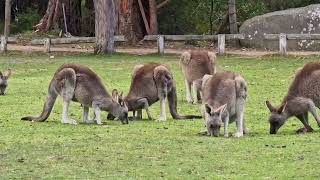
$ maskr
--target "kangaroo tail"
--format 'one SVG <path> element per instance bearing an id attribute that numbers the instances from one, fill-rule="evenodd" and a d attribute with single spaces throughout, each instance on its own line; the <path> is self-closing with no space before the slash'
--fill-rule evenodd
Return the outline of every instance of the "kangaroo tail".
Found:
<path id="1" fill-rule="evenodd" d="M 170 112 L 174 120 L 175 119 L 198 119 L 202 118 L 202 116 L 190 115 L 179 115 L 177 111 L 177 98 L 176 89 L 175 85 L 173 85 L 171 90 L 172 91 L 168 92 L 168 100 Z"/>
<path id="2" fill-rule="evenodd" d="M 29 116 L 21 118 L 21 120 L 31 121 L 35 121 L 42 122 L 46 120 L 49 116 L 52 110 L 56 99 L 58 94 L 55 92 L 53 84 L 54 83 L 53 81 L 55 80 L 52 80 L 50 84 L 47 97 L 44 105 L 43 110 L 40 116 L 36 117 Z"/>

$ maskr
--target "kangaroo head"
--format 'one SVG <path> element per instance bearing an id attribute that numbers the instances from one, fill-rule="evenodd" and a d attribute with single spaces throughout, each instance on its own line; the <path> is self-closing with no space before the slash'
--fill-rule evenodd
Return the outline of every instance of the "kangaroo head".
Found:
<path id="1" fill-rule="evenodd" d="M 276 134 L 280 127 L 285 123 L 287 119 L 287 115 L 286 115 L 285 111 L 287 104 L 287 102 L 282 105 L 278 108 L 273 107 L 269 101 L 266 101 L 266 104 L 271 113 L 269 118 L 270 128 L 270 134 Z"/>
<path id="2" fill-rule="evenodd" d="M 208 134 L 208 135 L 218 137 L 220 133 L 220 129 L 223 123 L 222 120 L 222 115 L 227 109 L 227 104 L 225 104 L 215 109 L 211 106 L 209 104 L 205 104 L 205 123 L 207 128 Z"/>
<path id="3" fill-rule="evenodd" d="M 3 73 L 0 71 L 0 95 L 4 95 L 5 90 L 8 84 L 8 80 L 11 75 L 11 69 L 9 69 Z"/>
<path id="4" fill-rule="evenodd" d="M 112 92 L 112 96 L 113 102 L 115 102 L 117 105 L 118 106 L 116 112 L 113 114 L 118 117 L 123 124 L 128 124 L 128 108 L 124 100 L 123 99 L 123 92 L 119 93 L 115 88 Z M 114 118 L 110 113 L 108 116 L 108 119 Z"/>

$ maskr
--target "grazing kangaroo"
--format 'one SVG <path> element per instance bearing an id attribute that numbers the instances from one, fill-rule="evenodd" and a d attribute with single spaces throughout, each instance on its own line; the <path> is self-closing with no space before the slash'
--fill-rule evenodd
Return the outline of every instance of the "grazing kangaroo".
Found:
<path id="1" fill-rule="evenodd" d="M 297 71 L 294 79 L 290 86 L 287 94 L 284 98 L 280 106 L 277 108 L 271 105 L 270 101 L 266 101 L 266 104 L 271 113 L 269 118 L 270 128 L 270 134 L 276 134 L 280 127 L 286 122 L 289 117 L 295 116 L 301 121 L 304 127 L 297 130 L 297 134 L 298 133 L 312 132 L 313 130 L 308 121 L 308 112 L 310 112 L 316 120 L 319 127 L 320 127 L 320 118 L 316 111 L 316 107 L 320 107 L 320 62 L 307 63 L 303 68 L 299 68 Z"/>
<path id="2" fill-rule="evenodd" d="M 0 95 L 5 95 L 6 88 L 8 87 L 8 80 L 11 75 L 11 69 L 9 69 L 3 73 L 0 70 Z"/>
<path id="3" fill-rule="evenodd" d="M 224 136 L 227 137 L 229 136 L 228 129 L 228 125 L 235 120 L 237 127 L 237 132 L 233 135 L 236 137 L 241 137 L 245 133 L 247 133 L 247 130 L 245 126 L 244 114 L 246 97 L 247 97 L 247 85 L 245 80 L 238 74 L 230 72 L 220 72 L 213 75 L 206 75 L 203 77 L 202 88 L 203 95 L 202 106 L 202 111 L 205 122 L 207 129 L 207 134 L 211 136 L 219 136 L 222 123 L 224 124 Z"/>
<path id="4" fill-rule="evenodd" d="M 138 112 L 145 108 L 149 119 L 152 119 L 151 115 L 148 109 L 148 107 L 159 100 L 160 100 L 160 121 L 166 121 L 166 116 L 165 107 L 166 99 L 168 99 L 169 108 L 171 114 L 174 119 L 186 119 L 201 118 L 201 116 L 188 115 L 186 116 L 179 115 L 177 112 L 177 102 L 176 85 L 171 72 L 165 65 L 154 63 L 148 64 L 135 66 L 134 70 L 130 89 L 128 95 L 123 99 L 126 103 L 129 111 L 138 111 Z"/>
<path id="5" fill-rule="evenodd" d="M 181 55 L 180 64 L 185 80 L 186 90 L 186 98 L 189 103 L 199 103 L 201 99 L 201 81 L 202 77 L 206 74 L 213 75 L 215 72 L 215 65 L 216 57 L 215 53 L 206 51 L 200 51 L 196 50 L 198 51 L 187 51 L 185 52 Z M 195 101 L 193 97 L 193 96 L 195 96 Z M 192 86 L 192 90 L 191 92 L 191 88 Z"/>
<path id="6" fill-rule="evenodd" d="M 114 116 L 119 118 L 122 123 L 128 123 L 128 109 L 124 103 L 121 104 L 117 102 L 115 97 L 111 97 L 105 88 L 100 78 L 92 70 L 87 67 L 81 65 L 75 64 L 65 64 L 60 67 L 56 72 L 53 77 L 50 83 L 48 91 L 48 95 L 41 114 L 39 117 L 24 117 L 20 120 L 26 120 L 40 122 L 45 121 L 49 116 L 51 112 L 54 105 L 56 99 L 58 95 L 61 95 L 63 99 L 63 106 L 62 123 L 72 124 L 76 124 L 78 123 L 74 120 L 69 119 L 68 114 L 70 101 L 73 101 L 81 103 L 83 107 L 83 119 L 84 123 L 93 123 L 102 124 L 100 116 L 101 111 L 107 111 Z M 89 107 L 93 108 L 95 116 L 94 120 L 88 120 Z"/>

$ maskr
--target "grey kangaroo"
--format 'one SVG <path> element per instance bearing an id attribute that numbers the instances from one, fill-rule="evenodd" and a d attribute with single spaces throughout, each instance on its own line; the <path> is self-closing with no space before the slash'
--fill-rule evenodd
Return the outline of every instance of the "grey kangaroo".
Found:
<path id="1" fill-rule="evenodd" d="M 206 51 L 202 51 L 196 50 L 198 51 L 187 51 L 185 52 L 181 55 L 180 64 L 185 80 L 186 90 L 186 98 L 189 103 L 199 103 L 201 99 L 201 81 L 202 77 L 206 74 L 212 75 L 216 72 L 215 65 L 216 57 L 215 53 Z M 191 92 L 191 88 L 192 86 L 192 90 Z"/>
<path id="2" fill-rule="evenodd" d="M 41 114 L 39 117 L 24 117 L 20 120 L 26 120 L 40 122 L 45 121 L 49 116 L 51 112 L 54 105 L 56 99 L 58 95 L 61 95 L 63 99 L 63 104 L 62 123 L 71 124 L 77 124 L 76 120 L 72 120 L 68 117 L 69 105 L 72 100 L 73 101 L 81 103 L 83 107 L 83 119 L 84 123 L 93 123 L 102 124 L 100 116 L 101 111 L 106 111 L 110 113 L 114 116 L 119 118 L 122 123 L 128 123 L 128 109 L 124 103 L 120 104 L 114 98 L 110 96 L 97 74 L 87 67 L 81 65 L 75 64 L 65 64 L 60 67 L 56 72 L 53 77 L 50 83 L 48 91 L 48 95 Z M 89 120 L 88 116 L 89 112 L 89 107 L 93 108 L 95 117 L 94 120 Z"/>
<path id="3" fill-rule="evenodd" d="M 159 121 L 166 121 L 167 120 L 165 109 L 166 99 L 168 99 L 169 108 L 171 114 L 174 119 L 186 119 L 201 118 L 201 116 L 188 115 L 186 116 L 179 115 L 177 112 L 177 102 L 176 85 L 171 72 L 165 65 L 154 63 L 148 64 L 135 66 L 134 70 L 131 84 L 129 92 L 127 96 L 122 99 L 127 105 L 129 111 L 137 111 L 141 113 L 141 109 L 145 109 L 147 113 L 149 119 L 153 119 L 148 109 L 148 107 L 159 100 L 160 100 L 160 116 Z M 121 98 L 118 99 L 121 100 Z"/>
<path id="4" fill-rule="evenodd" d="M 0 70 L 0 95 L 5 95 L 6 88 L 8 87 L 8 80 L 11 75 L 11 69 L 8 69 L 8 70 L 2 73 Z"/>
<path id="5" fill-rule="evenodd" d="M 289 118 L 293 116 L 297 117 L 302 123 L 304 127 L 297 130 L 297 134 L 298 133 L 312 132 L 313 130 L 308 121 L 308 112 L 310 112 L 317 121 L 318 126 L 320 126 L 320 118 L 316 111 L 316 107 L 320 107 L 320 62 L 307 63 L 303 68 L 301 68 L 297 71 L 294 79 L 290 86 L 287 94 L 282 101 L 281 105 L 279 107 L 275 107 L 268 101 L 266 101 L 266 104 L 271 113 L 269 118 L 270 128 L 270 134 L 276 134 L 279 129 L 287 120 Z"/>
<path id="6" fill-rule="evenodd" d="M 238 74 L 231 72 L 219 72 L 213 75 L 204 75 L 202 83 L 203 98 L 202 105 L 202 111 L 206 126 L 208 135 L 217 137 L 220 133 L 220 128 L 224 123 L 224 136 L 227 137 L 229 136 L 228 127 L 229 123 L 232 123 L 235 119 L 237 127 L 237 132 L 233 135 L 236 137 L 241 137 L 245 133 L 247 133 L 247 130 L 245 126 L 244 114 L 246 97 L 247 97 L 247 85 L 245 80 Z"/>

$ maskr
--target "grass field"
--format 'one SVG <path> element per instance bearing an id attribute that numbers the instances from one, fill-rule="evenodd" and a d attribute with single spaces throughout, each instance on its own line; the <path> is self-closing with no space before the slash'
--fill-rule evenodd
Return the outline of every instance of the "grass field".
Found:
<path id="1" fill-rule="evenodd" d="M 25 54 L 11 53 L 0 57 L 0 69 L 12 68 L 14 72 L 10 81 L 7 96 L 0 96 L 0 179 L 25 178 L 58 178 L 97 179 L 101 178 L 118 179 L 156 179 L 160 178 L 171 179 L 219 179 L 223 178 L 256 179 L 319 178 L 318 166 L 320 161 L 320 131 L 310 114 L 310 121 L 316 132 L 302 135 L 295 134 L 295 130 L 303 126 L 297 119 L 291 118 L 279 131 L 277 135 L 269 135 L 268 111 L 264 103 L 266 99 L 270 99 L 274 104 L 278 105 L 284 96 L 297 68 L 310 61 L 317 61 L 320 57 L 309 57 L 305 58 L 293 57 L 286 58 L 275 56 L 255 59 L 235 56 L 226 56 L 218 58 L 219 69 L 234 71 L 242 74 L 247 81 L 249 95 L 247 100 L 246 119 L 250 134 L 242 138 L 216 138 L 199 136 L 197 133 L 204 130 L 203 120 L 187 121 L 174 121 L 168 113 L 169 121 L 161 123 L 145 119 L 140 121 L 132 121 L 127 125 L 123 125 L 118 121 L 106 121 L 106 113 L 103 113 L 104 126 L 80 124 L 76 126 L 61 124 L 62 102 L 59 98 L 51 115 L 45 123 L 35 123 L 20 121 L 21 116 L 40 114 L 47 92 L 48 85 L 56 69 L 63 63 L 79 63 L 89 66 L 101 76 L 109 91 L 116 88 L 127 93 L 130 85 L 130 75 L 134 65 L 149 62 L 158 62 L 170 65 L 177 83 L 178 97 L 178 111 L 182 114 L 199 114 L 199 105 L 191 105 L 186 103 L 184 85 L 181 72 L 179 68 L 177 56 L 137 56 L 125 55 L 103 56 L 83 55 L 71 56 L 57 55 L 51 60 L 47 54 Z M 72 118 L 81 122 L 82 114 L 80 105 L 73 102 L 70 113 Z M 159 102 L 150 107 L 154 118 L 159 116 Z M 230 124 L 231 132 L 235 132 L 235 124 Z"/>

